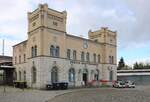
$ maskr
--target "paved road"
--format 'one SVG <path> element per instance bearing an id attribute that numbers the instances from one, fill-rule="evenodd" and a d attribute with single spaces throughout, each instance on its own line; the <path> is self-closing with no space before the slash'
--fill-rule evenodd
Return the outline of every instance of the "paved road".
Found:
<path id="1" fill-rule="evenodd" d="M 70 93 L 67 93 L 63 95 L 60 95 L 48 101 L 51 102 L 150 102 L 150 89 L 142 87 L 138 87 L 140 88 L 130 89 L 116 89 L 110 88 L 104 89 L 106 88 L 92 89 L 85 89 L 78 91 Z"/>

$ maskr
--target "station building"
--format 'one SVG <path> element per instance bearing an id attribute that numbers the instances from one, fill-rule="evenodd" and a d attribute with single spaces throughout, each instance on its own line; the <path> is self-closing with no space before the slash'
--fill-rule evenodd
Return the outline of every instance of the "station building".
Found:
<path id="1" fill-rule="evenodd" d="M 13 64 L 16 69 L 16 80 L 26 81 L 28 86 L 34 88 L 45 88 L 46 84 L 57 82 L 68 82 L 70 87 L 76 87 L 86 85 L 93 83 L 100 85 L 103 83 L 105 84 L 109 84 L 117 79 L 116 72 L 117 74 L 116 68 L 117 38 L 116 31 L 110 31 L 107 27 L 103 27 L 96 31 L 88 30 L 88 39 L 81 37 L 75 36 L 67 33 L 66 28 L 67 14 L 66 10 L 61 12 L 48 8 L 48 4 L 39 4 L 38 8 L 32 12 L 28 12 L 28 38 L 24 41 L 17 44 L 13 46 Z"/>

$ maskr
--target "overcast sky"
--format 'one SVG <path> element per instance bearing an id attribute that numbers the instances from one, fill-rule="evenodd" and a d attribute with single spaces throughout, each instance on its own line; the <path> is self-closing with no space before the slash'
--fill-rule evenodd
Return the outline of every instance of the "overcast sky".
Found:
<path id="1" fill-rule="evenodd" d="M 88 29 L 95 30 L 99 29 L 102 27 L 106 27 L 106 25 L 110 29 L 114 31 L 117 31 L 118 35 L 117 37 L 118 41 L 118 52 L 117 50 L 118 56 L 117 56 L 119 60 L 121 56 L 122 56 L 127 64 L 131 64 L 135 62 L 136 61 L 150 61 L 150 33 L 149 35 L 150 29 L 150 12 L 149 14 L 150 8 L 150 1 L 148 0 L 0 0 L 0 15 L 1 13 L 0 20 L 0 55 L 2 52 L 2 39 L 5 39 L 5 55 L 12 55 L 12 46 L 17 43 L 19 42 L 27 39 L 27 12 L 32 11 L 37 8 L 39 3 L 46 3 L 50 6 L 48 7 L 56 10 L 61 11 L 62 11 L 66 10 L 68 15 L 67 16 L 67 33 L 79 36 L 77 35 L 82 35 L 87 38 Z"/>

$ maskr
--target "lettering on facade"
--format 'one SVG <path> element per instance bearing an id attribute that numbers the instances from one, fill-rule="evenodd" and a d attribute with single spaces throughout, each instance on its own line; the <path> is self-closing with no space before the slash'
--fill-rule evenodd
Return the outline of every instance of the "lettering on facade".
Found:
<path id="1" fill-rule="evenodd" d="M 71 64 L 84 64 L 86 67 L 87 64 L 92 65 L 97 65 L 99 64 L 92 62 L 94 63 L 90 62 L 85 62 L 75 61 L 71 60 L 70 63 Z"/>
<path id="2" fill-rule="evenodd" d="M 80 61 L 70 61 L 70 64 L 80 64 Z"/>

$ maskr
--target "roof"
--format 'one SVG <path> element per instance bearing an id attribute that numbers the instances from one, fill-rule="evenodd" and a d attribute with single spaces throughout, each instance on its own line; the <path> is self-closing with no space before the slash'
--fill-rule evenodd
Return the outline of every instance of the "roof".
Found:
<path id="1" fill-rule="evenodd" d="M 12 58 L 12 56 L 0 55 L 0 58 Z"/>
<path id="2" fill-rule="evenodd" d="M 111 44 L 107 43 L 103 43 L 94 41 L 89 39 L 77 36 L 69 34 L 66 34 L 67 36 L 79 39 L 86 40 L 93 43 L 101 45 L 105 45 L 105 44 L 113 46 L 117 47 L 116 46 L 116 45 Z"/>
<path id="3" fill-rule="evenodd" d="M 130 73 L 143 72 L 150 72 L 150 69 L 142 69 L 140 70 L 117 70 L 117 73 Z"/>
<path id="4" fill-rule="evenodd" d="M 7 69 L 5 68 L 10 69 L 14 69 L 14 67 L 12 66 L 0 65 L 0 69 Z"/>
<path id="5" fill-rule="evenodd" d="M 16 46 L 27 42 L 27 40 L 25 40 L 15 45 L 12 46 L 15 47 Z"/>
<path id="6" fill-rule="evenodd" d="M 66 34 L 67 36 L 79 39 L 86 40 L 92 42 L 96 44 L 104 44 L 99 42 L 98 42 L 85 38 L 73 35 L 69 34 Z"/>
<path id="7" fill-rule="evenodd" d="M 145 75 L 150 75 L 150 69 L 144 69 L 140 70 L 118 70 L 117 72 L 117 76 L 132 76 Z"/>

